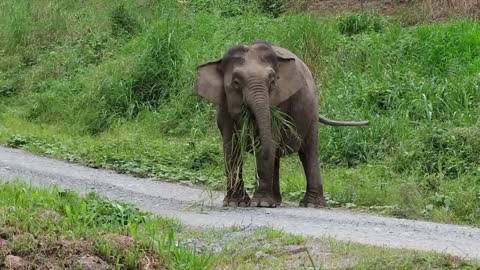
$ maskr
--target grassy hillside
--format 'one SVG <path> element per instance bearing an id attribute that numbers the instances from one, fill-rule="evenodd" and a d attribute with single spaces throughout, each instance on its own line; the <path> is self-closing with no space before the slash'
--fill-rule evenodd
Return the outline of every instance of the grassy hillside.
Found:
<path id="1" fill-rule="evenodd" d="M 219 135 L 214 122 L 214 107 L 192 96 L 192 88 L 196 65 L 219 57 L 232 44 L 263 39 L 288 48 L 300 56 L 311 68 L 321 89 L 321 113 L 339 119 L 369 119 L 371 124 L 368 128 L 337 128 L 320 126 L 320 151 L 324 180 L 331 205 L 366 207 L 399 216 L 480 225 L 480 125 L 478 121 L 480 98 L 480 25 L 477 21 L 461 20 L 405 27 L 396 19 L 367 14 L 355 14 L 336 17 L 325 17 L 284 11 L 279 1 L 194 0 L 181 2 L 166 0 L 109 1 L 19 1 L 7 0 L 0 3 L 0 137 L 2 143 L 57 157 L 144 176 L 191 181 L 215 188 L 223 188 L 223 159 Z M 304 191 L 305 181 L 298 157 L 292 156 L 281 164 L 281 188 L 286 198 L 298 200 Z M 251 158 L 247 165 L 248 188 L 253 188 L 253 166 Z"/>

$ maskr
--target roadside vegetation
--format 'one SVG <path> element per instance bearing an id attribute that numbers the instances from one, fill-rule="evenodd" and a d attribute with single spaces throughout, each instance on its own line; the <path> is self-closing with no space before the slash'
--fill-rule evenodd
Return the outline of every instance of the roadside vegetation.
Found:
<path id="1" fill-rule="evenodd" d="M 326 17 L 290 8 L 290 2 L 261 0 L 175 1 L 168 0 L 100 1 L 4 0 L 0 5 L 0 143 L 76 162 L 159 179 L 188 181 L 217 189 L 224 189 L 223 158 L 219 133 L 215 125 L 213 106 L 191 94 L 196 65 L 218 58 L 233 44 L 263 39 L 288 48 L 305 60 L 313 72 L 321 91 L 319 101 L 322 114 L 338 119 L 368 119 L 371 124 L 365 128 L 344 128 L 320 126 L 320 158 L 325 186 L 330 205 L 369 209 L 396 216 L 475 225 L 480 226 L 480 125 L 478 121 L 480 98 L 480 24 L 473 19 L 457 18 L 438 23 L 406 21 L 405 16 L 385 17 L 369 12 Z M 299 200 L 305 188 L 303 172 L 297 157 L 293 156 L 281 162 L 281 189 L 286 200 Z M 253 161 L 249 156 L 246 166 L 247 187 L 251 190 L 254 184 Z"/>
<path id="2" fill-rule="evenodd" d="M 105 199 L 93 193 L 81 196 L 74 192 L 55 188 L 41 189 L 17 182 L 1 182 L 0 187 L 0 268 L 13 270 L 24 269 L 227 269 L 330 269 L 334 268 L 377 269 L 480 269 L 478 264 L 452 256 L 395 249 L 387 249 L 340 242 L 328 239 L 307 239 L 264 227 L 247 226 L 243 227 L 238 226 L 219 230 L 200 230 L 187 227 L 175 220 L 153 216 L 152 214 L 140 211 L 135 206 Z"/>

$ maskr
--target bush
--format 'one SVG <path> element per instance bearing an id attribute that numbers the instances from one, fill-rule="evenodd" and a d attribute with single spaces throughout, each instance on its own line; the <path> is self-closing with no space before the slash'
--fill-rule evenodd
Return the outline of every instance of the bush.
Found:
<path id="1" fill-rule="evenodd" d="M 467 128 L 446 128 L 427 129 L 421 137 L 413 139 L 399 150 L 396 155 L 393 163 L 394 167 L 400 172 L 406 172 L 419 169 L 421 173 L 441 175 L 453 179 L 457 178 L 462 175 L 473 173 L 478 170 L 478 165 L 480 162 L 480 126 L 474 126 Z"/>
<path id="2" fill-rule="evenodd" d="M 216 2 L 204 0 L 192 0 L 189 4 L 195 12 L 207 12 L 211 14 L 218 14 L 223 17 L 227 18 L 244 15 L 250 12 L 260 12 L 266 15 L 277 17 L 287 11 L 289 0 L 224 0 Z"/>
<path id="3" fill-rule="evenodd" d="M 382 32 L 384 29 L 384 21 L 381 16 L 365 13 L 359 13 L 361 14 L 356 14 L 341 18 L 339 24 L 339 29 L 342 34 L 347 35 L 352 35 L 359 34 L 365 32 Z"/>
<path id="4" fill-rule="evenodd" d="M 242 15 L 255 8 L 252 1 L 248 0 L 223 0 L 219 1 L 199 0 L 192 0 L 189 4 L 192 10 L 197 13 L 201 12 L 205 12 L 211 14 L 219 15 L 226 18 L 234 17 Z"/>
<path id="5" fill-rule="evenodd" d="M 176 86 L 175 84 L 178 79 L 179 54 L 178 49 L 181 45 L 177 39 L 177 33 L 173 30 L 168 29 L 163 33 L 158 33 L 153 30 L 147 40 L 148 47 L 146 52 L 141 59 L 141 64 L 132 79 L 131 86 L 135 101 L 139 107 L 155 108 L 157 106 L 167 102 L 169 98 L 175 94 Z"/>
<path id="6" fill-rule="evenodd" d="M 111 12 L 110 17 L 112 33 L 115 36 L 119 36 L 124 34 L 131 35 L 135 33 L 139 27 L 136 21 L 128 11 L 125 7 L 126 6 L 122 4 L 118 6 Z"/>
<path id="7" fill-rule="evenodd" d="M 81 204 L 82 205 L 80 213 L 75 213 L 83 223 L 89 226 L 106 226 L 110 225 L 117 226 L 124 226 L 130 223 L 138 224 L 144 222 L 148 218 L 148 214 L 140 211 L 137 207 L 130 204 L 108 201 L 100 197 L 94 193 L 89 193 L 87 197 L 83 200 Z"/>
<path id="8" fill-rule="evenodd" d="M 260 11 L 261 11 L 266 14 L 272 15 L 273 17 L 277 17 L 287 11 L 288 4 L 289 0 L 257 0 L 257 3 L 259 7 Z"/>
<path id="9" fill-rule="evenodd" d="M 0 82 L 0 97 L 9 97 L 14 95 L 17 94 L 18 90 L 17 86 L 15 86 L 13 82 Z"/>

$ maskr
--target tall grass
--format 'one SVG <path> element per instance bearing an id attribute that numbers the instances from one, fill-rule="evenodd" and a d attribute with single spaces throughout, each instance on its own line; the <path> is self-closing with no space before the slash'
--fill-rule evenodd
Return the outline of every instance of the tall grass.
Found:
<path id="1" fill-rule="evenodd" d="M 208 165 L 222 163 L 222 153 L 212 105 L 191 95 L 196 66 L 219 57 L 232 45 L 262 39 L 288 48 L 304 60 L 313 72 L 320 90 L 320 111 L 329 117 L 343 119 L 370 119 L 371 125 L 366 129 L 320 127 L 320 158 L 325 167 L 326 187 L 332 199 L 343 203 L 352 202 L 361 205 L 410 203 L 417 216 L 440 195 L 449 197 L 449 207 L 437 209 L 444 219 L 451 219 L 450 214 L 465 222 L 478 224 L 480 200 L 468 186 L 477 187 L 478 163 L 478 113 L 480 102 L 480 37 L 480 25 L 477 21 L 459 20 L 441 24 L 426 24 L 405 28 L 394 18 L 382 18 L 371 14 L 323 18 L 305 14 L 276 15 L 259 9 L 260 2 L 224 0 L 215 2 L 195 0 L 178 3 L 170 0 L 146 1 L 84 1 L 82 5 L 74 1 L 7 1 L 0 2 L 0 107 L 0 135 L 6 142 L 13 135 L 32 136 L 48 145 L 57 138 L 81 155 L 77 159 L 107 164 L 112 157 L 123 166 L 137 166 L 135 171 L 156 175 L 158 159 L 145 145 L 172 141 L 185 143 L 164 143 L 154 149 L 183 160 L 187 151 L 188 162 L 169 162 L 164 165 L 214 175 L 222 174 L 223 167 Z M 303 187 L 303 174 L 292 158 L 282 164 L 282 188 L 290 198 L 298 198 Z M 420 200 L 405 198 L 395 193 L 410 189 L 420 194 Z M 68 138 L 81 138 L 85 149 L 80 150 L 64 140 Z M 460 205 L 467 197 L 471 202 L 461 213 Z M 363 185 L 351 184 L 348 179 L 358 179 Z M 254 165 L 247 161 L 247 171 L 253 171 Z M 115 144 L 123 146 L 123 150 L 115 151 Z M 148 154 L 133 150 L 144 149 Z"/>

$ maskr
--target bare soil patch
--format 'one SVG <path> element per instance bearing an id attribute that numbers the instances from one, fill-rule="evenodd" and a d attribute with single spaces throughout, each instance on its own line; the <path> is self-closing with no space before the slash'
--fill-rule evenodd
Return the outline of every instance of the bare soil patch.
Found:
<path id="1" fill-rule="evenodd" d="M 110 269 L 107 263 L 95 255 L 95 250 L 92 243 L 83 239 L 54 239 L 41 235 L 36 237 L 29 233 L 22 233 L 9 227 L 5 226 L 0 229 L 0 269 L 20 270 L 27 269 L 75 269 L 75 267 L 80 267 L 80 269 Z"/>
<path id="2" fill-rule="evenodd" d="M 349 12 L 372 11 L 378 12 L 383 15 L 389 16 L 396 15 L 398 11 L 402 8 L 407 6 L 406 1 L 380 0 L 366 0 L 362 1 L 358 0 L 307 0 L 304 4 L 304 8 L 308 10 L 313 11 L 322 15 L 334 15 Z"/>
<path id="3" fill-rule="evenodd" d="M 420 0 L 416 1 L 410 0 L 322 0 L 307 0 L 300 5 L 302 9 L 314 12 L 321 15 L 337 15 L 350 12 L 373 11 L 385 16 L 393 16 L 398 15 L 405 24 L 412 25 L 420 22 L 431 21 L 444 21 L 453 18 L 480 18 L 480 1 L 476 0 Z"/>

